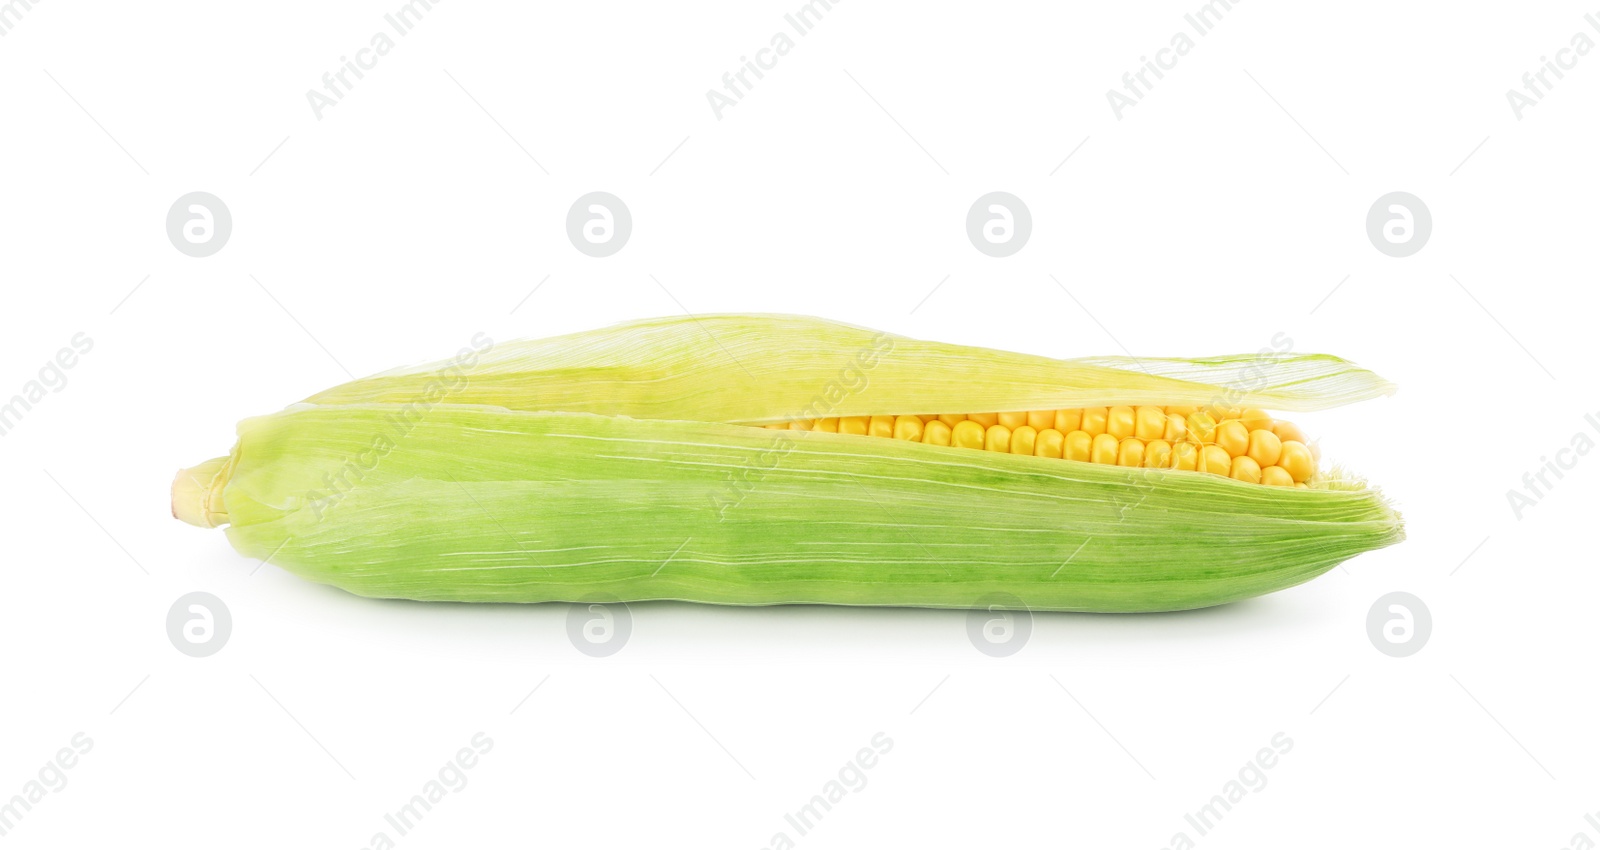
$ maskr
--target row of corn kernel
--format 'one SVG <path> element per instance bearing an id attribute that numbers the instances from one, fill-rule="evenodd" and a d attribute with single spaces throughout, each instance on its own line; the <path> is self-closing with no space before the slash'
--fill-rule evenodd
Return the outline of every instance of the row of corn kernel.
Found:
<path id="1" fill-rule="evenodd" d="M 1222 421 L 1192 407 L 1118 406 L 1112 407 L 1001 413 L 843 417 L 795 421 L 764 426 L 771 429 L 811 430 L 902 439 L 933 444 L 1135 467 L 1197 470 L 1255 483 L 1283 486 L 1305 486 L 1314 472 L 1315 460 L 1299 429 L 1291 423 L 1276 422 L 1259 410 L 1216 410 Z"/>
<path id="2" fill-rule="evenodd" d="M 1119 439 L 1134 435 L 1143 439 L 1165 439 L 1172 441 L 1188 438 L 1201 443 L 1213 442 L 1212 434 L 1221 421 L 1241 420 L 1249 430 L 1265 428 L 1274 430 L 1283 439 L 1305 441 L 1298 428 L 1287 422 L 1275 422 L 1262 411 L 1216 408 L 1205 410 L 1190 406 L 1115 406 L 1089 408 L 999 413 L 951 414 L 922 414 L 917 417 L 925 423 L 937 419 L 952 427 L 962 421 L 972 420 L 986 427 L 1001 423 L 1013 429 L 1025 424 L 1037 430 L 1053 429 L 1066 433 L 1080 429 L 1092 435 L 1108 432 Z M 765 426 L 777 429 L 810 430 L 814 427 L 835 431 L 836 418 L 779 423 Z M 858 428 L 872 417 L 846 417 L 855 420 Z M 866 433 L 847 430 L 846 433 Z"/>

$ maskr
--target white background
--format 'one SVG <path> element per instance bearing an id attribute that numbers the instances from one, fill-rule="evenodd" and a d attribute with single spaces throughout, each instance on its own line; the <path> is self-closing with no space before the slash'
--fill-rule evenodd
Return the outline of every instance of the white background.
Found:
<path id="1" fill-rule="evenodd" d="M 688 4 L 440 3 L 319 121 L 305 95 L 371 38 L 398 3 L 41 2 L 10 17 L 0 48 L 4 130 L 0 135 L 0 400 L 18 392 L 79 331 L 95 346 L 0 442 L 0 514 L 5 517 L 0 799 L 19 793 L 79 731 L 94 745 L 5 837 L 9 846 L 364 847 L 382 830 L 403 847 L 630 845 L 767 847 L 781 831 L 803 848 L 1014 843 L 1154 849 L 1183 831 L 1199 846 L 1568 846 L 1597 809 L 1592 530 L 1600 457 L 1586 457 L 1519 521 L 1505 495 L 1571 440 L 1600 405 L 1594 374 L 1597 58 L 1585 57 L 1518 121 L 1504 93 L 1589 26 L 1578 2 L 1484 13 L 1380 4 L 1239 4 L 1119 121 L 1105 98 L 1201 4 L 839 4 L 719 121 L 705 95 L 779 31 L 800 1 Z M 481 330 L 502 341 L 681 312 L 804 312 L 909 335 L 1058 356 L 1249 353 L 1283 331 L 1300 351 L 1332 351 L 1397 381 L 1398 396 L 1302 419 L 1330 457 L 1369 475 L 1405 512 L 1409 539 L 1295 589 L 1219 609 L 1160 616 L 1036 615 L 1023 651 L 997 660 L 973 648 L 963 612 L 635 605 L 630 642 L 609 659 L 581 655 L 566 636 L 567 606 L 432 605 L 362 600 L 258 564 L 167 514 L 172 470 L 227 451 L 234 422 L 355 376 L 450 354 Z M 1012 191 L 1032 209 L 1033 238 L 1012 258 L 990 259 L 967 242 L 962 223 L 978 195 Z M 631 242 L 605 260 L 578 253 L 563 230 L 572 200 L 597 189 L 621 196 L 635 220 Z M 214 192 L 232 209 L 233 236 L 214 257 L 185 257 L 165 237 L 167 208 L 189 191 Z M 1433 612 L 1432 639 L 1409 659 L 1380 655 L 1365 634 L 1368 607 L 1395 589 L 1416 593 Z M 233 613 L 231 641 L 209 659 L 180 655 L 163 631 L 173 601 L 196 589 L 218 595 Z M 1432 210 L 1432 238 L 1415 257 L 1391 259 L 1368 242 L 1363 221 L 1375 198 L 1413 192 Z M 385 822 L 479 731 L 494 741 L 467 779 L 401 838 Z M 1185 823 L 1280 731 L 1294 746 L 1207 836 Z M 806 836 L 786 822 L 879 732 L 894 745 Z"/>

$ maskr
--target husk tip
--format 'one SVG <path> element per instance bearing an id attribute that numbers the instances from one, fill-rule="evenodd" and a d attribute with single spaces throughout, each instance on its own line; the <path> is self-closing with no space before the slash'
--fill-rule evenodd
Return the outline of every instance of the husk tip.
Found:
<path id="1" fill-rule="evenodd" d="M 227 522 L 227 516 L 223 502 L 221 484 L 226 483 L 223 474 L 228 458 L 223 457 L 211 459 L 194 467 L 179 470 L 174 477 L 171 487 L 171 508 L 173 517 L 200 528 L 214 528 Z"/>

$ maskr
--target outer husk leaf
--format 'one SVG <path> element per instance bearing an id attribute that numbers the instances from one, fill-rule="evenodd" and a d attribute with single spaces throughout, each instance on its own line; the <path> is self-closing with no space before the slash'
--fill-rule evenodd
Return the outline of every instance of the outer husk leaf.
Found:
<path id="1" fill-rule="evenodd" d="M 1124 404 L 1241 406 L 1289 412 L 1322 409 L 1391 393 L 1395 387 L 1376 375 L 1334 356 L 1277 352 L 1201 359 L 1108 357 L 1065 360 L 907 338 L 816 318 L 775 315 L 717 315 L 646 320 L 543 340 L 504 342 L 465 365 L 444 361 L 400 369 L 341 385 L 306 399 L 317 404 L 414 403 L 421 398 L 442 398 L 452 403 L 496 405 L 515 410 L 584 412 L 645 418 L 760 424 L 812 417 L 1029 410 Z"/>
<path id="2" fill-rule="evenodd" d="M 438 403 L 424 412 L 396 405 L 305 406 L 243 422 L 219 490 L 235 548 L 309 578 L 367 596 L 469 601 L 684 600 L 730 604 L 817 603 L 1132 612 L 1195 608 L 1237 600 L 1299 584 L 1358 554 L 1402 539 L 1400 519 L 1379 494 L 1353 481 L 1325 491 L 1269 488 L 1196 473 L 1121 468 L 822 433 L 765 430 L 703 421 L 648 421 L 578 412 L 531 413 Z M 655 371 L 641 362 L 636 367 L 597 377 L 578 364 L 572 380 L 590 390 L 617 385 L 630 405 L 678 408 L 692 401 L 732 418 L 744 418 L 713 384 L 690 396 L 676 379 L 654 400 L 635 381 Z M 1037 377 L 1009 380 L 979 408 L 1040 391 L 1032 381 L 1086 374 L 1056 361 L 1024 357 L 1017 368 Z M 719 326 L 722 343 L 767 375 L 753 342 Z M 926 357 L 969 369 L 993 355 L 937 349 Z M 538 370 L 512 373 L 531 381 L 530 399 L 554 387 Z M 768 390 L 765 402 L 777 411 L 798 389 Z M 366 392 L 406 385 L 404 375 L 387 383 L 356 382 Z M 523 348 L 500 355 L 531 360 L 560 354 L 557 346 L 536 357 Z M 597 348 L 610 357 L 629 347 L 613 339 Z M 895 381 L 884 380 L 884 398 L 898 398 Z M 881 375 L 902 375 L 887 357 Z M 812 377 L 837 363 L 803 367 Z M 937 387 L 920 377 L 920 392 Z"/>

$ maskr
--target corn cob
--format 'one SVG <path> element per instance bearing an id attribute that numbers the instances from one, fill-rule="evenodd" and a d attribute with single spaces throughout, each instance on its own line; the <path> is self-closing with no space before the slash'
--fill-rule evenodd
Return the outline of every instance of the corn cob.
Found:
<path id="1" fill-rule="evenodd" d="M 837 417 L 798 420 L 761 426 L 773 430 L 817 431 L 899 439 L 929 444 L 1134 467 L 1196 470 L 1267 485 L 1308 487 L 1314 470 L 1314 453 L 1295 424 L 1271 419 L 1264 411 L 1231 409 L 1200 410 L 1191 406 L 1160 407 L 1145 405 L 999 413 Z"/>
<path id="2" fill-rule="evenodd" d="M 239 552 L 367 596 L 476 601 L 574 601 L 602 593 L 620 600 L 671 599 L 733 604 L 813 603 L 969 607 L 996 596 L 1035 610 L 1150 611 L 1204 607 L 1270 592 L 1308 580 L 1355 555 L 1402 539 L 1400 519 L 1375 490 L 1337 470 L 1317 472 L 1300 430 L 1265 415 L 1263 409 L 1310 410 L 1386 393 L 1393 388 L 1371 373 L 1324 354 L 1190 360 L 1111 358 L 1064 361 L 907 339 L 834 323 L 794 317 L 728 316 L 649 321 L 551 340 L 507 344 L 449 363 L 407 368 L 335 387 L 281 413 L 244 421 L 233 453 L 180 473 L 174 485 L 174 514 L 198 525 L 226 525 Z M 1003 411 L 990 414 L 921 414 L 942 409 Z"/>

